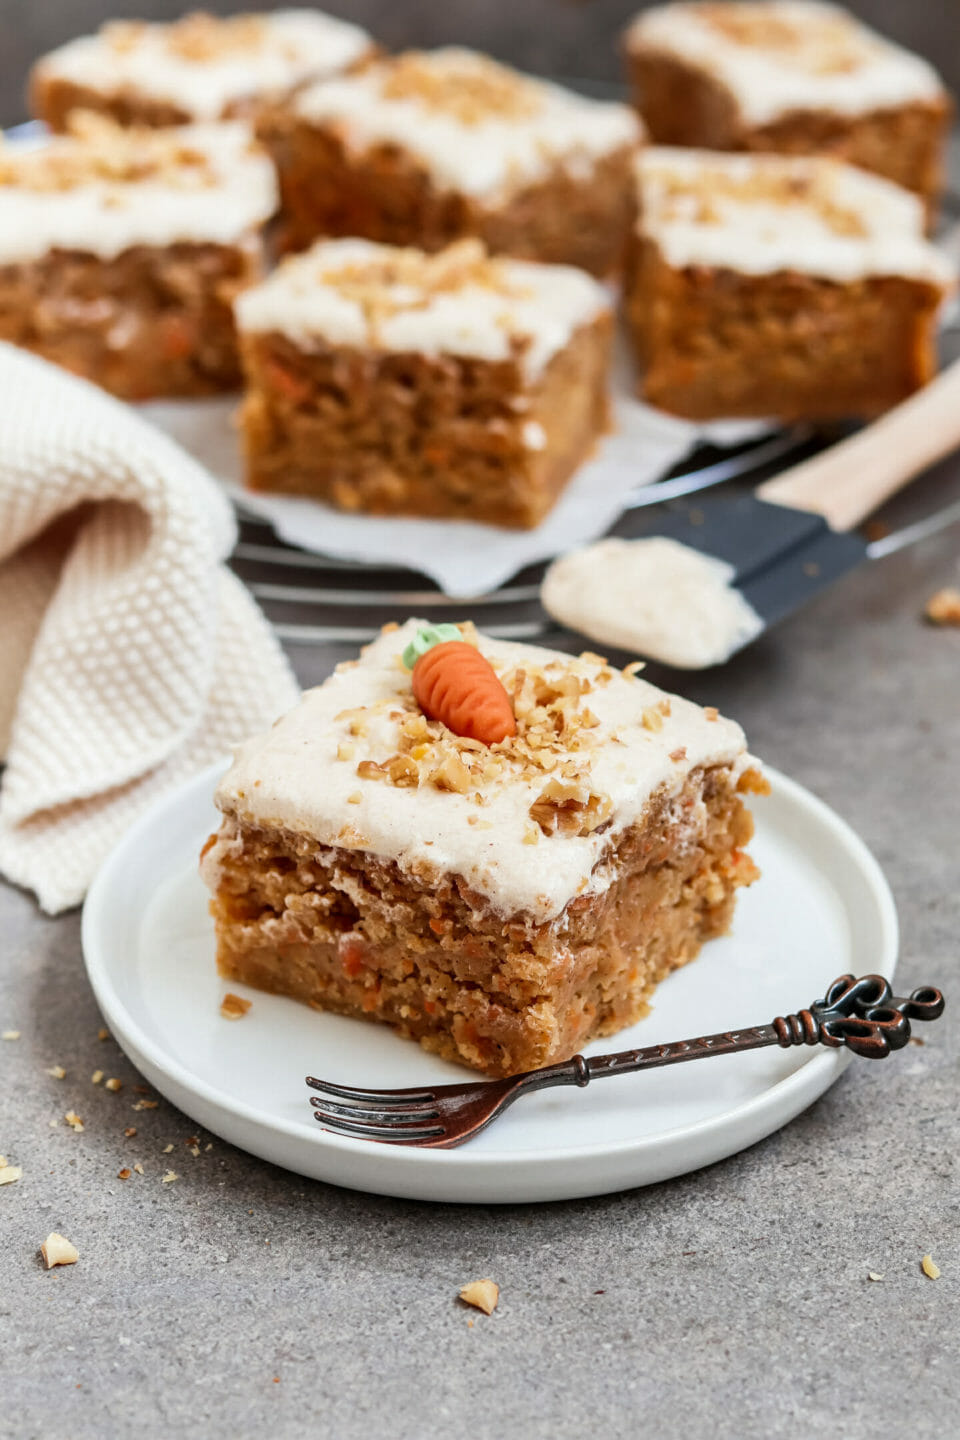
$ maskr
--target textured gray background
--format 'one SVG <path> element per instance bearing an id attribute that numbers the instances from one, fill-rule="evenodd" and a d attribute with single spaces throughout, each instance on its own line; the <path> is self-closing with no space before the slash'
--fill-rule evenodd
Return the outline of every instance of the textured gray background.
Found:
<path id="1" fill-rule="evenodd" d="M 321 8 L 367 26 L 387 47 L 455 41 L 476 46 L 537 73 L 618 79 L 617 37 L 626 22 L 640 7 L 635 0 L 332 0 Z M 117 0 L 0 0 L 0 96 L 4 97 L 0 123 L 8 124 L 23 117 L 22 77 L 31 61 L 41 52 L 118 14 L 147 18 L 171 18 L 192 7 L 227 13 L 239 9 L 271 9 L 270 0 L 210 0 L 191 6 L 188 0 L 153 0 L 127 7 Z M 915 48 L 938 64 L 952 88 L 960 90 L 960 4 L 955 0 L 857 0 L 848 7 L 904 44 Z"/>
<path id="2" fill-rule="evenodd" d="M 723 1440 L 770 1440 L 818 1432 L 861 1440 L 891 1431 L 924 1440 L 957 1435 L 960 1315 L 960 944 L 957 823 L 960 812 L 960 632 L 929 629 L 918 618 L 932 588 L 957 580 L 960 528 L 852 577 L 719 673 L 685 681 L 680 688 L 741 718 L 758 753 L 830 801 L 874 849 L 889 876 L 902 917 L 902 987 L 930 980 L 946 988 L 952 1007 L 926 1040 L 881 1066 L 858 1062 L 818 1104 L 779 1134 L 712 1169 L 651 1189 L 574 1203 L 497 1209 L 445 1208 L 353 1194 L 299 1179 L 218 1143 L 195 1160 L 183 1144 L 197 1129 L 169 1105 L 133 1114 L 135 1074 L 112 1041 L 98 1043 L 99 1016 L 81 969 L 78 916 L 44 920 L 29 897 L 0 884 L 0 1029 L 19 1028 L 21 1040 L 0 1043 L 0 1152 L 25 1168 L 20 1183 L 0 1189 L 0 1437 L 21 1440 L 269 1436 L 337 1440 L 470 1436 L 474 1440 L 708 1436 Z M 602 71 L 607 59 L 578 48 L 573 33 L 600 21 L 614 29 L 627 6 L 523 3 L 521 35 L 494 47 L 535 67 Z M 2 6 L 5 67 L 97 12 L 75 0 L 70 5 Z M 401 12 L 419 38 L 459 33 L 486 44 L 489 6 L 391 6 L 395 39 Z M 929 476 L 894 511 L 902 519 L 960 495 L 960 461 Z M 503 1287 L 500 1311 L 474 1321 L 454 1298 L 462 1282 L 489 1274 Z M 35 1251 L 50 1229 L 62 1229 L 82 1250 L 77 1266 L 45 1274 Z M 294 656 L 303 683 L 317 682 L 343 652 L 302 650 Z M 73 1105 L 87 1121 L 83 1135 L 47 1123 Z M 88 1082 L 94 1067 L 125 1080 L 118 1096 Z M 931 1249 L 944 1271 L 937 1283 L 924 1278 L 918 1262 Z M 894 5 L 904 24 L 918 25 L 935 8 Z M 138 1158 L 147 1174 L 120 1183 L 115 1172 Z M 159 1176 L 171 1164 L 182 1179 L 164 1188 Z M 547 14 L 553 49 L 537 51 Z M 59 1083 L 44 1072 L 57 1062 L 70 1073 Z"/>

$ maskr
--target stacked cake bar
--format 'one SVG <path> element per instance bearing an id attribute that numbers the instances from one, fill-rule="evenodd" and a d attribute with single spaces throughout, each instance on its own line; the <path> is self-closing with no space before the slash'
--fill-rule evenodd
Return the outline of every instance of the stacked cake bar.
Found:
<path id="1" fill-rule="evenodd" d="M 832 159 L 733 154 L 653 147 L 644 152 L 637 165 L 640 216 L 634 237 L 627 290 L 628 318 L 643 372 L 640 392 L 653 404 L 686 417 L 759 416 L 788 420 L 870 416 L 894 405 L 931 378 L 937 365 L 934 347 L 936 315 L 956 276 L 952 264 L 923 237 L 923 202 L 892 183 Z"/>
<path id="2" fill-rule="evenodd" d="M 314 496 L 346 510 L 468 519 L 524 528 L 539 523 L 606 426 L 608 363 L 612 323 L 606 292 L 593 278 L 576 269 L 487 256 L 479 240 L 463 240 L 434 255 L 352 239 L 321 242 L 305 254 L 288 258 L 265 282 L 239 296 L 236 307 L 247 386 L 241 419 L 250 487 Z"/>
<path id="3" fill-rule="evenodd" d="M 838 7 L 815 0 L 768 0 L 747 4 L 732 0 L 694 0 L 654 7 L 640 14 L 626 35 L 626 50 L 636 101 L 654 140 L 660 144 L 801 154 L 830 153 L 900 183 L 932 202 L 939 188 L 942 151 L 951 113 L 949 97 L 933 68 L 922 59 L 882 38 Z"/>
<path id="4" fill-rule="evenodd" d="M 36 149 L 11 146 L 0 150 L 0 339 L 17 343 L 127 399 L 209 393 L 237 386 L 240 376 L 232 302 L 237 293 L 261 274 L 262 227 L 276 207 L 276 185 L 269 159 L 252 144 L 247 128 L 239 123 L 155 130 L 120 128 L 98 116 L 80 116 L 73 132 Z"/>
<path id="5" fill-rule="evenodd" d="M 544 261 L 575 264 L 602 275 L 618 264 L 630 206 L 629 164 L 641 132 L 637 119 L 627 106 L 588 100 L 556 86 L 530 79 L 469 50 L 449 48 L 428 52 L 410 52 L 366 66 L 358 73 L 307 86 L 262 118 L 259 129 L 279 168 L 288 246 L 299 250 L 321 236 L 359 236 L 383 242 L 435 250 L 467 234 L 481 237 L 491 250 Z"/>
<path id="6" fill-rule="evenodd" d="M 743 793 L 765 787 L 738 726 L 691 702 L 670 695 L 600 660 L 491 640 L 462 625 L 459 634 L 487 659 L 516 731 L 493 744 L 465 737 L 422 710 L 411 659 L 431 637 L 414 622 L 384 632 L 359 660 L 346 663 L 268 733 L 241 746 L 216 795 L 223 823 L 205 847 L 201 868 L 212 893 L 221 974 L 319 1007 L 385 1022 L 439 1054 L 499 1076 L 569 1058 L 594 1036 L 612 1033 L 642 1016 L 654 986 L 731 923 L 736 889 L 758 873 L 743 849 L 753 830 Z"/>
<path id="7" fill-rule="evenodd" d="M 246 112 L 259 102 L 282 95 L 308 80 L 332 75 L 360 63 L 375 51 L 369 36 L 359 28 L 311 10 L 280 10 L 268 15 L 245 14 L 221 20 L 205 14 L 191 14 L 170 25 L 112 21 L 97 34 L 76 39 L 38 61 L 31 76 L 32 111 L 56 130 L 65 130 L 70 111 L 80 109 L 99 111 L 121 124 L 166 126 L 231 117 Z"/>

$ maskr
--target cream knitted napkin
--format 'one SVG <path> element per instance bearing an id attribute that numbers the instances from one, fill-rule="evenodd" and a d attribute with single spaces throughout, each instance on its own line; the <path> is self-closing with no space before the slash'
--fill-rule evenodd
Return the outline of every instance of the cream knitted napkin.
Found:
<path id="1" fill-rule="evenodd" d="M 218 485 L 185 452 L 130 411 L 95 388 L 7 345 L 0 344 L 0 755 L 7 759 L 0 790 L 0 872 L 35 891 L 44 910 L 54 914 L 79 902 L 101 861 L 127 826 L 160 794 L 224 753 L 231 744 L 267 726 L 296 700 L 297 686 L 287 662 L 252 598 L 223 564 L 236 534 L 232 512 Z"/>

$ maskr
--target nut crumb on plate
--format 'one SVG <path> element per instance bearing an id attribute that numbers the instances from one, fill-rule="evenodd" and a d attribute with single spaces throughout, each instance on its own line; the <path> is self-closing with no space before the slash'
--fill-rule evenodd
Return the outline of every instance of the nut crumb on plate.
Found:
<path id="1" fill-rule="evenodd" d="M 172 1183 L 179 1179 L 178 1173 L 172 1170 L 167 1170 L 163 1176 L 161 1182 L 164 1185 Z"/>
<path id="2" fill-rule="evenodd" d="M 77 1262 L 79 1255 L 75 1246 L 67 1239 L 57 1232 L 51 1232 L 41 1247 L 41 1251 L 47 1270 L 56 1266 L 73 1264 Z"/>
<path id="3" fill-rule="evenodd" d="M 84 1125 L 81 1117 L 74 1110 L 69 1110 L 65 1113 L 64 1118 L 68 1124 L 77 1133 L 84 1131 Z"/>
<path id="4" fill-rule="evenodd" d="M 15 1041 L 19 1039 L 21 1035 L 20 1030 L 10 1029 L 2 1032 L 0 1039 L 7 1041 Z"/>
<path id="5" fill-rule="evenodd" d="M 868 1280 L 874 1282 L 879 1282 L 885 1280 L 885 1274 L 872 1271 L 868 1271 L 867 1276 Z"/>
<path id="6" fill-rule="evenodd" d="M 115 1077 L 109 1077 L 105 1083 L 105 1089 L 114 1093 L 119 1091 L 122 1087 L 122 1081 Z"/>
<path id="7" fill-rule="evenodd" d="M 235 1020 L 243 1017 L 250 1010 L 252 1002 L 229 992 L 223 998 L 220 1008 L 220 1015 L 229 1020 Z"/>
<path id="8" fill-rule="evenodd" d="M 489 1315 L 497 1308 L 499 1297 L 499 1286 L 489 1278 L 484 1278 L 464 1285 L 459 1292 L 459 1298 L 467 1304 L 480 1310 Z"/>
<path id="9" fill-rule="evenodd" d="M 61 1080 L 65 1078 L 66 1072 L 62 1066 L 58 1065 L 55 1065 L 46 1071 L 47 1074 L 56 1079 Z"/>
<path id="10" fill-rule="evenodd" d="M 98 1086 L 102 1081 L 104 1077 L 104 1073 L 101 1069 L 96 1069 L 91 1076 L 91 1083 Z"/>
<path id="11" fill-rule="evenodd" d="M 4 1159 L 0 1156 L 0 1186 L 14 1183 L 20 1180 L 22 1176 L 22 1167 L 14 1165 L 7 1164 Z"/>
<path id="12" fill-rule="evenodd" d="M 941 1273 L 940 1269 L 933 1259 L 931 1254 L 925 1254 L 921 1262 L 921 1267 L 925 1275 L 932 1280 L 940 1279 Z"/>

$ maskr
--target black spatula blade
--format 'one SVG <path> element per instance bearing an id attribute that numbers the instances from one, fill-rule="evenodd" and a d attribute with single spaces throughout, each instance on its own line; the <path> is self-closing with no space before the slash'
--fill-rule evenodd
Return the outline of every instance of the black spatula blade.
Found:
<path id="1" fill-rule="evenodd" d="M 785 618 L 868 557 L 867 543 L 857 532 L 834 532 L 820 515 L 757 499 L 753 492 L 729 491 L 677 500 L 631 516 L 630 536 L 636 538 L 667 537 L 725 562 L 734 570 L 732 581 L 766 626 Z"/>

